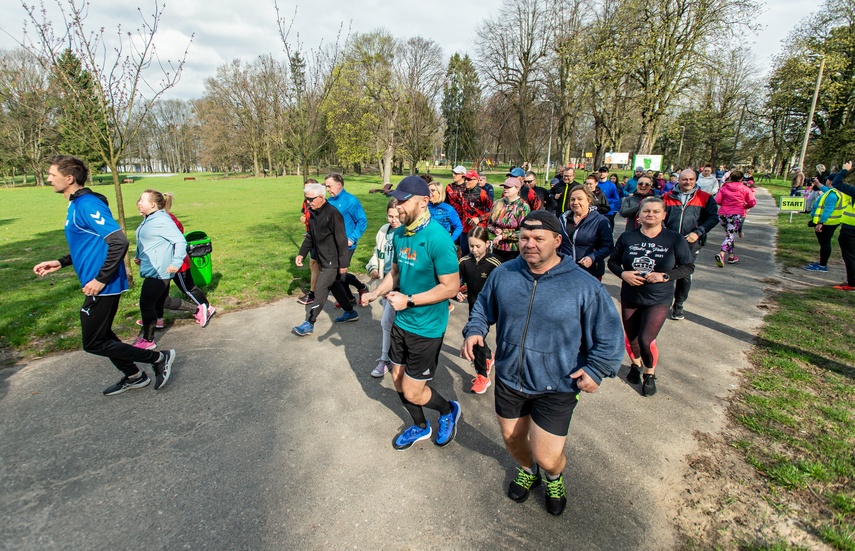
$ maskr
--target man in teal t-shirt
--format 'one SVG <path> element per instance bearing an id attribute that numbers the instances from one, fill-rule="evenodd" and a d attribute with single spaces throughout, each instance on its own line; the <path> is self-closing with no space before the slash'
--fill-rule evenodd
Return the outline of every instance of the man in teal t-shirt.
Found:
<path id="1" fill-rule="evenodd" d="M 393 447 L 398 450 L 408 449 L 417 441 L 431 438 L 432 429 L 424 414 L 423 406 L 440 412 L 436 444 L 444 447 L 455 438 L 461 406 L 455 401 L 448 401 L 427 384 L 434 377 L 448 319 L 448 299 L 456 295 L 459 287 L 459 279 L 455 246 L 447 232 L 437 223 L 431 220 L 427 205 L 430 192 L 426 182 L 418 176 L 410 176 L 403 179 L 390 195 L 398 200 L 397 209 L 402 223 L 393 236 L 395 251 L 392 268 L 374 291 L 365 294 L 362 298 L 363 307 L 383 294 L 396 311 L 389 353 L 395 386 L 401 400 L 415 423 L 398 434 L 393 442 Z"/>

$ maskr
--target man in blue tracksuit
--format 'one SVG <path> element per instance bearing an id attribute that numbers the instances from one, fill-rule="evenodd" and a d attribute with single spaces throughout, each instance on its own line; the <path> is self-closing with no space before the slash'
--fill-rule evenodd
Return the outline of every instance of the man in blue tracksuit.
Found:
<path id="1" fill-rule="evenodd" d="M 624 339 L 617 310 L 604 287 L 569 258 L 558 253 L 561 242 L 559 221 L 554 214 L 541 210 L 531 212 L 521 224 L 519 257 L 493 270 L 477 299 L 463 332 L 465 340 L 461 353 L 467 359 L 474 359 L 474 345 L 483 345 L 490 326 L 496 325 L 496 374 L 495 407 L 506 448 L 519 464 L 517 477 L 509 484 L 508 496 L 518 502 L 526 501 L 531 488 L 541 484 L 541 469 L 546 480 L 546 508 L 552 515 L 560 515 L 567 504 L 562 472 L 566 465 L 564 447 L 573 411 L 579 398 L 579 391 L 594 393 L 604 378 L 615 376 L 622 360 Z"/>
<path id="2" fill-rule="evenodd" d="M 367 218 L 364 210 L 358 199 L 344 189 L 344 180 L 342 175 L 332 171 L 325 178 L 324 185 L 329 193 L 328 203 L 337 209 L 343 215 L 348 242 L 349 255 L 352 257 L 357 247 L 359 240 L 367 228 Z M 360 296 L 367 291 L 367 287 L 353 274 L 348 272 L 342 279 L 346 294 L 352 303 L 357 302 L 350 290 L 350 286 L 356 288 Z"/>
<path id="3" fill-rule="evenodd" d="M 68 156 L 58 156 L 50 159 L 48 181 L 57 193 L 62 193 L 69 201 L 65 230 L 70 254 L 59 259 L 41 262 L 32 269 L 40 277 L 72 264 L 80 281 L 85 298 L 80 311 L 83 349 L 89 353 L 107 357 L 123 374 L 123 378 L 103 391 L 104 395 L 115 395 L 130 389 L 145 387 L 151 382 L 146 372 L 138 368 L 134 362 L 151 364 L 155 375 L 155 390 L 159 389 L 168 380 L 175 355 L 175 350 L 159 352 L 134 347 L 121 341 L 112 330 L 112 323 L 117 311 L 121 294 L 129 288 L 123 260 L 129 246 L 127 238 L 112 216 L 105 197 L 84 187 L 88 177 L 88 169 L 80 159 Z"/>
<path id="4" fill-rule="evenodd" d="M 609 203 L 610 209 L 605 215 L 612 229 L 614 229 L 614 220 L 616 213 L 620 211 L 621 199 L 620 192 L 614 183 L 609 180 L 609 168 L 603 165 L 598 172 L 599 177 L 598 188 L 602 191 Z"/>

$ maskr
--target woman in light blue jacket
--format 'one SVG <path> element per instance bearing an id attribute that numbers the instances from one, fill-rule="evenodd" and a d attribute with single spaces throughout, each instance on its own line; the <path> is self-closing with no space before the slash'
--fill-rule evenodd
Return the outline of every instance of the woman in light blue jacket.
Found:
<path id="1" fill-rule="evenodd" d="M 144 218 L 136 232 L 136 252 L 135 263 L 140 266 L 140 275 L 144 278 L 140 296 L 140 307 L 142 319 L 142 331 L 134 343 L 136 347 L 150 350 L 155 348 L 154 337 L 158 311 L 162 311 L 164 303 L 167 297 L 171 280 L 179 270 L 187 253 L 187 244 L 185 238 L 165 209 L 165 199 L 162 193 L 150 189 L 143 192 L 137 202 L 138 210 Z"/>

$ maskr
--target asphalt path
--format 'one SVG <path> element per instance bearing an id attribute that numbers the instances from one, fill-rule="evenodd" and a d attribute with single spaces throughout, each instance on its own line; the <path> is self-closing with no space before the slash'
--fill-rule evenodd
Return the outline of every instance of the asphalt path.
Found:
<path id="1" fill-rule="evenodd" d="M 81 352 L 58 355 L 0 371 L 0 549 L 537 549 L 673 549 L 678 543 L 675 528 L 688 455 L 697 450 L 696 432 L 715 433 L 724 426 L 724 411 L 763 316 L 761 305 L 777 272 L 773 261 L 775 204 L 762 189 L 736 248 L 740 263 L 717 269 L 713 259 L 724 232 L 716 228 L 699 257 L 684 321 L 667 321 L 659 337 L 658 395 L 648 398 L 626 383 L 627 358 L 618 378 L 606 380 L 596 394 L 582 396 L 566 443 L 568 508 L 560 518 L 545 512 L 542 486 L 522 505 L 504 496 L 516 466 L 504 449 L 493 409 L 493 387 L 482 397 L 468 393 L 473 370 L 458 354 L 467 312 L 466 304 L 457 304 L 447 331 L 435 388 L 463 406 L 457 440 L 443 449 L 425 441 L 402 453 L 392 449 L 391 440 L 409 421 L 388 376 L 383 381 L 369 377 L 380 349 L 379 303 L 360 310 L 359 322 L 334 325 L 332 304 L 321 316 L 311 337 L 297 338 L 289 330 L 304 319 L 304 309 L 292 297 L 261 308 L 216 316 L 206 329 L 181 321 L 158 336 L 158 348 L 175 348 L 178 354 L 172 378 L 160 392 L 149 387 L 106 398 L 100 391 L 120 377 L 106 360 Z M 618 296 L 619 280 L 608 273 L 603 281 L 613 298 Z"/>

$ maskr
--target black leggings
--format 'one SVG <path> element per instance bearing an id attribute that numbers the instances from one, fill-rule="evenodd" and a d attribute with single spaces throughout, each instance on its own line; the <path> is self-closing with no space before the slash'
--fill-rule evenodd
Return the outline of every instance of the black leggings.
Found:
<path id="1" fill-rule="evenodd" d="M 165 301 L 167 297 L 171 279 L 166 279 L 144 278 L 141 290 L 139 302 L 143 326 L 154 325 L 159 317 L 163 317 L 163 310 Z"/>
<path id="2" fill-rule="evenodd" d="M 80 317 L 83 349 L 89 353 L 109 358 L 115 367 L 127 376 L 134 376 L 139 372 L 135 362 L 146 363 L 155 363 L 161 355 L 157 352 L 136 347 L 122 342 L 112 330 L 112 324 L 119 305 L 120 295 L 110 295 L 108 296 L 87 296 L 80 310 Z"/>
<path id="3" fill-rule="evenodd" d="M 192 278 L 190 270 L 188 269 L 175 275 L 173 280 L 181 291 L 197 305 L 203 304 L 209 307 L 209 303 L 203 291 L 197 287 Z M 158 314 L 158 318 L 164 317 L 162 307 Z"/>
<path id="4" fill-rule="evenodd" d="M 832 240 L 835 232 L 838 226 L 836 225 L 823 225 L 820 232 L 815 233 L 820 246 L 820 257 L 819 264 L 822 266 L 827 266 L 830 257 L 832 252 Z"/>
<path id="5" fill-rule="evenodd" d="M 632 360 L 640 358 L 645 366 L 649 368 L 655 368 L 658 362 L 658 349 L 656 345 L 656 339 L 670 310 L 669 305 L 663 305 L 643 306 L 627 303 L 621 305 L 621 310 L 625 334 L 625 341 L 627 352 Z"/>

